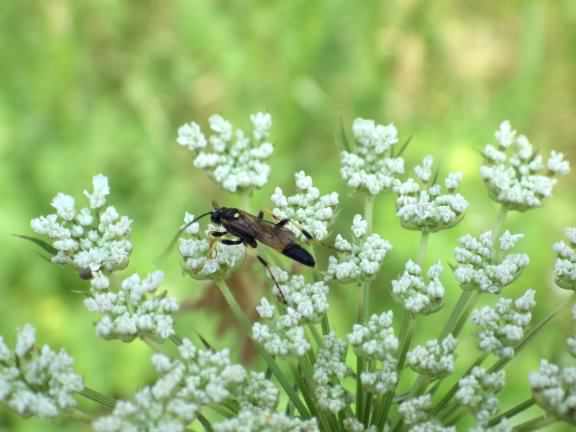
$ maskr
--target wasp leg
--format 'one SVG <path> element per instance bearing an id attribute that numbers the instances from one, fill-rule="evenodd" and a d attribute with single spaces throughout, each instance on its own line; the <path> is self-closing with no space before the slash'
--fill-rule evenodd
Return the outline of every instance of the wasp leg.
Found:
<path id="1" fill-rule="evenodd" d="M 282 219 L 275 224 L 276 227 L 283 227 L 290 222 L 297 227 L 297 228 L 307 240 L 313 240 L 313 236 L 306 230 L 300 226 L 300 224 L 293 220 L 291 220 L 287 218 L 283 219 Z"/>
<path id="2" fill-rule="evenodd" d="M 229 234 L 225 231 L 221 232 L 215 231 L 213 231 L 209 233 L 212 237 L 217 237 L 215 238 L 221 237 L 227 234 Z"/>
<path id="3" fill-rule="evenodd" d="M 302 228 L 300 228 L 301 233 L 308 239 L 306 240 L 312 240 L 314 239 L 312 235 L 306 230 Z"/>
<path id="4" fill-rule="evenodd" d="M 277 227 L 282 227 L 286 225 L 290 220 L 286 218 L 281 220 L 274 225 Z"/>
<path id="5" fill-rule="evenodd" d="M 211 237 L 209 241 L 209 246 L 208 257 L 212 259 L 213 257 L 214 259 L 215 244 L 217 244 L 219 238 L 229 233 L 225 231 L 222 232 L 216 231 L 212 231 L 209 233 Z"/>
<path id="6" fill-rule="evenodd" d="M 287 302 L 282 290 L 275 277 L 269 265 L 266 260 L 259 255 L 256 256 L 258 260 L 265 268 L 275 285 L 278 290 L 282 303 L 287 304 Z"/>
<path id="7" fill-rule="evenodd" d="M 241 239 L 233 240 L 228 239 L 225 239 L 221 240 L 221 243 L 225 245 L 237 245 L 242 244 L 245 242 Z"/>

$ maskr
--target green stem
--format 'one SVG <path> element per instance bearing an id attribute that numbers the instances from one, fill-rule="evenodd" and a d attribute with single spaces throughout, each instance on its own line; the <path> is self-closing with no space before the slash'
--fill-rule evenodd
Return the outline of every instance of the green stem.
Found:
<path id="1" fill-rule="evenodd" d="M 251 200 L 251 194 L 250 190 L 245 192 L 241 193 L 241 202 L 242 210 L 247 211 L 245 212 L 250 212 L 251 204 L 250 206 Z"/>
<path id="2" fill-rule="evenodd" d="M 213 429 L 210 423 L 202 414 L 198 413 L 197 416 L 198 420 L 202 425 L 205 431 L 208 432 L 213 432 Z"/>
<path id="3" fill-rule="evenodd" d="M 361 356 L 357 355 L 356 360 L 356 370 L 357 368 L 356 377 L 356 416 L 360 422 L 362 421 L 363 411 L 364 403 L 363 405 L 364 397 L 364 393 L 361 378 L 364 368 L 364 361 Z"/>
<path id="4" fill-rule="evenodd" d="M 418 254 L 417 261 L 418 264 L 422 267 L 424 266 L 428 247 L 428 243 L 430 234 L 431 233 L 423 231 L 421 237 Z"/>
<path id="5" fill-rule="evenodd" d="M 526 432 L 540 429 L 544 427 L 554 423 L 558 421 L 558 419 L 544 415 L 539 417 L 532 419 L 518 425 L 513 428 L 513 432 Z"/>
<path id="6" fill-rule="evenodd" d="M 178 335 L 174 334 L 169 337 L 169 338 L 171 342 L 178 346 L 182 344 L 182 340 Z"/>
<path id="7" fill-rule="evenodd" d="M 313 337 L 316 343 L 318 350 L 321 348 L 322 344 L 322 338 L 317 329 L 314 323 L 310 323 L 308 326 Z"/>
<path id="8" fill-rule="evenodd" d="M 460 420 L 464 413 L 462 408 L 457 408 L 453 410 L 452 410 L 450 414 L 452 415 L 444 422 L 446 426 L 452 426 L 457 423 Z"/>
<path id="9" fill-rule="evenodd" d="M 365 199 L 364 204 L 364 217 L 367 223 L 368 229 L 368 233 L 371 233 L 373 228 L 373 218 L 374 202 L 374 198 L 372 195 L 368 195 Z"/>
<path id="10" fill-rule="evenodd" d="M 534 405 L 537 402 L 533 398 L 529 398 L 503 413 L 495 417 L 489 421 L 488 425 L 489 427 L 497 425 L 502 419 L 506 419 L 511 418 Z"/>
<path id="11" fill-rule="evenodd" d="M 290 384 L 288 380 L 272 356 L 262 347 L 258 344 L 255 344 L 256 348 L 259 354 L 263 357 L 271 371 L 288 396 L 291 401 L 302 416 L 306 418 L 310 417 L 310 414 Z M 250 335 L 252 326 L 250 321 L 244 313 L 235 299 L 226 282 L 222 280 L 217 280 L 216 283 L 222 294 L 236 317 L 244 328 L 248 335 Z"/>
<path id="12" fill-rule="evenodd" d="M 114 409 L 116 402 L 114 399 L 104 395 L 88 387 L 84 387 L 83 391 L 78 392 L 78 394 L 86 398 L 102 405 L 110 409 Z"/>
<path id="13" fill-rule="evenodd" d="M 322 331 L 323 335 L 327 335 L 329 334 L 331 330 L 329 321 L 327 313 L 325 313 L 322 318 L 321 324 L 322 328 Z"/>
<path id="14" fill-rule="evenodd" d="M 456 320 L 454 324 L 454 328 L 450 332 L 454 338 L 457 338 L 466 323 L 469 316 L 477 301 L 480 294 L 478 291 L 472 291 L 472 294 L 468 300 L 467 304 L 465 306 L 459 316 Z"/>
<path id="15" fill-rule="evenodd" d="M 502 205 L 499 211 L 494 229 L 492 234 L 493 244 L 492 257 L 495 262 L 499 259 L 498 252 L 500 248 L 498 246 L 499 237 L 500 237 L 503 231 L 506 218 L 508 210 Z"/>
<path id="16" fill-rule="evenodd" d="M 457 302 L 453 309 L 449 318 L 442 331 L 440 340 L 446 338 L 453 331 L 460 316 L 465 309 L 470 299 L 473 297 L 474 291 L 465 290 L 461 292 Z"/>

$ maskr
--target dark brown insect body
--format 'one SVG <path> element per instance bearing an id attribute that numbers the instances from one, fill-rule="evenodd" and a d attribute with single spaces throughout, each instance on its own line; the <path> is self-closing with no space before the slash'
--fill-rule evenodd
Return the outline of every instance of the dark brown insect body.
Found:
<path id="1" fill-rule="evenodd" d="M 262 211 L 256 216 L 239 209 L 233 208 L 219 207 L 210 212 L 212 222 L 223 227 L 225 231 L 212 233 L 213 236 L 219 237 L 227 234 L 237 238 L 237 240 L 221 240 L 225 244 L 243 244 L 255 248 L 258 242 L 278 251 L 290 258 L 304 265 L 311 267 L 315 267 L 315 261 L 312 255 L 308 251 L 298 244 L 295 234 L 285 226 L 289 220 L 284 219 L 276 223 L 264 219 Z M 307 232 L 302 231 L 306 237 L 312 238 Z"/>
<path id="2" fill-rule="evenodd" d="M 227 238 L 219 240 L 223 245 L 238 245 L 242 244 L 249 247 L 256 248 L 259 242 L 306 266 L 315 267 L 315 261 L 312 255 L 305 249 L 297 243 L 296 235 L 286 227 L 289 219 L 283 219 L 277 222 L 265 220 L 261 211 L 257 216 L 236 208 L 219 207 L 213 203 L 214 209 L 195 218 L 180 229 L 164 253 L 165 256 L 174 245 L 181 234 L 190 226 L 206 216 L 210 216 L 213 223 L 223 228 L 223 231 L 212 231 L 210 235 L 216 238 L 225 236 L 234 237 L 234 239 Z M 257 254 L 257 259 L 266 269 L 277 288 L 282 301 L 286 304 L 286 300 L 274 275 L 265 259 Z M 311 235 L 302 228 L 301 233 L 308 239 L 312 239 Z"/>

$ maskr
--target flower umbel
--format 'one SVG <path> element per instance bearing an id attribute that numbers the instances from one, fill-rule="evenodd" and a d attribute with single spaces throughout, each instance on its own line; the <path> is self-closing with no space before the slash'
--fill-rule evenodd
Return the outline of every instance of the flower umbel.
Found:
<path id="1" fill-rule="evenodd" d="M 244 409 L 237 416 L 220 422 L 214 425 L 215 432 L 317 432 L 319 431 L 316 419 L 304 420 L 269 410 L 249 409 Z"/>
<path id="2" fill-rule="evenodd" d="M 539 371 L 529 374 L 529 380 L 533 394 L 537 402 L 547 413 L 576 425 L 576 368 L 572 367 L 566 368 L 562 368 L 545 360 L 541 360 Z"/>
<path id="3" fill-rule="evenodd" d="M 511 210 L 524 211 L 541 206 L 545 198 L 550 196 L 557 181 L 556 177 L 568 174 L 570 170 L 569 162 L 565 160 L 563 154 L 552 151 L 547 162 L 538 154 L 525 136 L 517 134 L 508 121 L 503 121 L 495 135 L 497 141 L 496 145 L 488 144 L 483 151 L 485 162 L 481 168 L 480 173 L 493 199 Z"/>
<path id="4" fill-rule="evenodd" d="M 186 272 L 195 279 L 217 279 L 226 277 L 227 274 L 239 266 L 243 260 L 245 255 L 245 249 L 244 245 L 227 245 L 210 239 L 210 232 L 223 230 L 210 223 L 202 234 L 200 228 L 200 224 L 197 222 L 188 226 L 185 231 L 183 237 L 179 241 L 179 250 L 184 260 L 183 267 Z M 184 226 L 195 219 L 193 214 L 185 213 Z"/>
<path id="5" fill-rule="evenodd" d="M 273 152 L 273 146 L 268 140 L 272 122 L 270 114 L 262 113 L 257 113 L 250 116 L 253 127 L 252 137 L 248 137 L 244 131 L 240 129 L 235 130 L 229 122 L 219 115 L 214 115 L 209 118 L 209 123 L 212 133 L 208 139 L 204 136 L 199 125 L 194 122 L 186 124 L 179 128 L 177 142 L 195 153 L 194 166 L 204 170 L 224 189 L 229 192 L 246 191 L 261 188 L 267 183 L 270 171 L 269 165 L 265 162 Z"/>
<path id="6" fill-rule="evenodd" d="M 554 278 L 556 285 L 562 288 L 574 291 L 576 291 L 576 227 L 573 227 L 566 229 L 566 236 L 569 242 L 561 241 L 554 244 L 554 250 L 557 255 L 554 268 Z"/>
<path id="7" fill-rule="evenodd" d="M 353 123 L 352 131 L 356 145 L 352 151 L 341 151 L 341 176 L 349 187 L 366 191 L 372 195 L 376 195 L 385 190 L 390 190 L 399 182 L 398 177 L 404 173 L 404 160 L 400 157 L 395 157 L 393 153 L 394 147 L 398 142 L 397 130 L 393 123 L 385 126 L 377 124 L 372 120 L 356 118 Z"/>
<path id="8" fill-rule="evenodd" d="M 436 180 L 432 170 L 433 166 L 433 160 L 432 156 L 426 156 L 420 165 L 415 167 L 414 172 L 417 179 L 411 178 L 399 184 L 394 188 L 397 195 L 396 205 L 397 213 L 403 227 L 407 229 L 425 232 L 434 232 L 453 227 L 461 221 L 468 206 L 468 202 L 456 191 L 462 178 L 462 173 L 450 173 L 445 180 L 445 193 L 440 184 L 435 183 Z"/>
<path id="9" fill-rule="evenodd" d="M 318 404 L 322 407 L 336 414 L 345 408 L 351 402 L 352 398 L 341 382 L 349 372 L 345 362 L 347 344 L 337 339 L 333 333 L 332 333 L 324 337 L 314 368 L 313 377 L 315 388 L 315 394 L 318 400 Z"/>
<path id="10" fill-rule="evenodd" d="M 428 394 L 422 396 L 406 400 L 399 405 L 398 410 L 405 423 L 409 425 L 420 423 L 428 419 L 429 415 L 426 411 L 431 407 L 431 396 Z"/>
<path id="11" fill-rule="evenodd" d="M 381 366 L 370 371 L 362 372 L 361 379 L 362 384 L 372 391 L 377 394 L 384 394 L 396 386 L 397 378 L 396 367 L 397 363 L 396 354 L 399 344 L 398 338 L 396 337 L 392 326 L 393 320 L 393 314 L 390 310 L 379 315 L 375 314 L 371 316 L 366 325 L 358 324 L 354 324 L 352 331 L 348 336 L 348 342 L 353 348 L 357 356 L 363 357 L 368 360 L 376 360 L 381 362 Z"/>
<path id="12" fill-rule="evenodd" d="M 452 335 L 448 335 L 445 339 L 440 342 L 437 340 L 431 340 L 422 345 L 417 346 L 407 353 L 407 365 L 416 372 L 434 378 L 438 378 L 446 375 L 452 373 L 454 368 L 455 356 L 455 352 L 457 341 Z"/>
<path id="13" fill-rule="evenodd" d="M 335 215 L 335 210 L 338 203 L 338 194 L 335 192 L 321 196 L 319 189 L 314 186 L 311 177 L 300 171 L 295 174 L 295 181 L 298 192 L 290 196 L 285 196 L 281 188 L 277 187 L 272 195 L 271 199 L 275 206 L 272 211 L 273 215 L 279 220 L 286 219 L 290 220 L 288 226 L 293 229 L 297 237 L 302 240 L 307 238 L 301 230 L 304 230 L 311 235 L 314 240 L 322 240 L 326 238 L 328 234 L 328 226 L 332 221 Z"/>
<path id="14" fill-rule="evenodd" d="M 367 233 L 367 221 L 360 215 L 355 215 L 353 220 L 352 229 L 353 239 L 351 243 L 339 234 L 337 235 L 333 246 L 339 251 L 338 256 L 329 256 L 329 263 L 326 275 L 327 280 L 337 280 L 343 282 L 347 282 L 360 281 L 374 277 L 378 271 L 386 255 L 391 250 L 391 244 L 375 233 L 371 234 Z"/>
<path id="15" fill-rule="evenodd" d="M 35 330 L 31 325 L 27 324 L 18 331 L 16 346 L 13 352 L 8 348 L 0 335 L 0 400 L 20 415 L 25 416 L 55 417 L 64 411 L 76 406 L 74 394 L 84 389 L 83 379 L 73 370 L 74 360 L 63 350 L 56 352 L 46 345 L 41 348 L 35 346 L 36 341 Z"/>
<path id="16" fill-rule="evenodd" d="M 164 339 L 174 335 L 172 314 L 178 310 L 178 304 L 175 299 L 167 296 L 165 292 L 158 294 L 156 292 L 164 277 L 163 272 L 155 271 L 142 280 L 139 275 L 135 274 L 127 278 L 122 282 L 121 289 L 116 292 L 108 289 L 91 288 L 90 296 L 83 302 L 88 310 L 102 314 L 102 316 L 96 325 L 96 331 L 98 335 L 106 339 L 118 339 L 128 342 L 137 337 L 149 336 Z"/>
<path id="17" fill-rule="evenodd" d="M 493 232 L 489 231 L 484 233 L 477 238 L 470 235 L 465 235 L 459 239 L 460 246 L 455 249 L 454 253 L 457 263 L 453 269 L 455 278 L 463 289 L 470 290 L 475 289 L 485 293 L 499 294 L 502 289 L 510 284 L 519 277 L 522 271 L 529 264 L 529 257 L 525 254 L 509 254 L 502 257 L 503 253 L 513 248 L 517 242 L 524 235 L 518 234 L 514 235 L 506 230 L 499 239 L 498 247 L 494 248 Z M 493 250 L 500 252 L 493 255 Z"/>
<path id="18" fill-rule="evenodd" d="M 249 373 L 241 366 L 230 363 L 228 350 L 216 352 L 196 349 L 189 339 L 184 339 L 178 349 L 180 358 L 172 359 L 163 354 L 155 354 L 151 360 L 159 377 L 155 383 L 138 392 L 132 401 L 118 401 L 112 415 L 99 418 L 92 424 L 95 432 L 115 432 L 147 430 L 152 424 L 159 430 L 184 431 L 186 426 L 193 421 L 203 408 L 221 403 L 230 398 L 237 400 L 243 409 L 273 409 L 276 405 L 277 391 L 273 384 L 265 379 L 262 374 Z"/>
<path id="19" fill-rule="evenodd" d="M 285 308 L 281 312 L 264 297 L 256 309 L 263 321 L 254 323 L 252 330 L 252 336 L 259 343 L 271 354 L 281 356 L 293 355 L 300 356 L 306 353 L 311 346 L 305 336 L 303 325 L 307 323 L 315 323 L 320 321 L 328 308 L 328 287 L 324 282 L 306 283 L 302 275 L 291 275 L 275 267 L 272 271 L 282 293 L 276 292 L 276 286 L 274 289 L 276 294 L 282 298 L 285 303 Z"/>
<path id="20" fill-rule="evenodd" d="M 444 295 L 444 288 L 439 278 L 443 269 L 440 263 L 435 264 L 429 268 L 426 280 L 422 275 L 421 267 L 410 259 L 406 264 L 404 272 L 399 279 L 392 281 L 392 292 L 395 300 L 401 304 L 405 310 L 413 314 L 430 314 L 441 308 Z"/>
<path id="21" fill-rule="evenodd" d="M 512 358 L 515 353 L 514 347 L 523 339 L 524 333 L 532 318 L 532 310 L 536 304 L 534 297 L 536 292 L 530 288 L 520 297 L 515 300 L 504 298 L 500 298 L 494 307 L 485 306 L 474 311 L 472 315 L 472 321 L 479 327 L 478 336 L 479 349 L 485 352 L 492 353 L 502 358 Z"/>
<path id="22" fill-rule="evenodd" d="M 489 373 L 484 369 L 480 367 L 475 367 L 468 376 L 461 379 L 458 384 L 459 388 L 456 394 L 456 399 L 463 405 L 469 408 L 474 414 L 478 423 L 482 425 L 486 424 L 498 411 L 498 400 L 496 395 L 503 387 L 505 383 L 505 372 L 501 371 L 493 373 Z"/>
<path id="23" fill-rule="evenodd" d="M 69 264 L 79 271 L 82 277 L 87 278 L 98 277 L 108 283 L 106 275 L 116 270 L 121 270 L 127 266 L 132 249 L 132 244 L 128 238 L 131 231 L 132 220 L 125 216 L 120 216 L 113 206 L 104 207 L 110 191 L 107 177 L 99 174 L 93 178 L 93 192 L 83 191 L 91 204 L 87 207 L 76 210 L 74 197 L 61 193 L 57 194 L 51 205 L 56 209 L 56 213 L 36 218 L 31 221 L 32 230 L 39 234 L 48 236 L 57 252 L 52 258 L 53 263 L 64 264 Z"/>

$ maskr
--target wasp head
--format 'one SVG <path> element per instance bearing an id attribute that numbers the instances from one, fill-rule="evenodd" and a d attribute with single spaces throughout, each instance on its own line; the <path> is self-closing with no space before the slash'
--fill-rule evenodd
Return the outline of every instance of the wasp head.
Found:
<path id="1" fill-rule="evenodd" d="M 215 224 L 219 225 L 226 221 L 230 221 L 238 218 L 239 214 L 238 210 L 234 208 L 219 207 L 221 208 L 214 208 L 211 214 L 211 221 Z"/>

